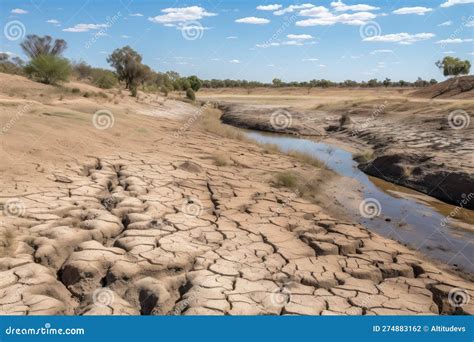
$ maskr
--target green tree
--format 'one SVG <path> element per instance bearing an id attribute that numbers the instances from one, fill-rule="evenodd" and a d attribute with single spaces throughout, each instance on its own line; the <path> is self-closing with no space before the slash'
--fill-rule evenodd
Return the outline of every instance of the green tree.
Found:
<path id="1" fill-rule="evenodd" d="M 276 87 L 281 87 L 283 83 L 281 80 L 282 79 L 275 78 L 272 80 L 272 84 Z"/>
<path id="2" fill-rule="evenodd" d="M 440 69 L 443 70 L 443 76 L 457 76 L 462 75 L 469 74 L 471 65 L 469 60 L 462 60 L 458 58 L 450 56 L 446 56 L 442 61 L 438 61 L 434 64 Z"/>
<path id="3" fill-rule="evenodd" d="M 187 78 L 190 84 L 190 87 L 194 90 L 192 91 L 196 92 L 201 88 L 202 84 L 202 82 L 197 76 L 193 75 Z"/>
<path id="4" fill-rule="evenodd" d="M 121 48 L 114 50 L 111 55 L 107 58 L 107 62 L 114 68 L 115 68 L 119 81 L 124 81 L 126 88 L 131 90 L 136 87 L 145 73 L 144 67 L 142 63 L 142 56 L 138 54 L 135 50 L 128 46 L 126 46 Z"/>
<path id="5" fill-rule="evenodd" d="M 25 72 L 33 79 L 42 83 L 49 84 L 55 84 L 61 81 L 66 81 L 71 73 L 71 68 L 70 64 L 68 60 L 51 54 L 44 55 L 40 55 L 32 59 L 25 67 Z"/>

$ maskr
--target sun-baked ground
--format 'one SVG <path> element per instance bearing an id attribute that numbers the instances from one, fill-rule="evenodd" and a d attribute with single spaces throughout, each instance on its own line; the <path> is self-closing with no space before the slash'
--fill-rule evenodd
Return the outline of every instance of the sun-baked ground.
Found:
<path id="1" fill-rule="evenodd" d="M 398 243 L 375 234 L 352 222 L 328 216 L 321 207 L 298 197 L 296 193 L 272 183 L 276 173 L 291 170 L 309 174 L 320 171 L 291 157 L 266 152 L 263 147 L 205 132 L 198 123 L 205 111 L 198 106 L 142 93 L 138 101 L 116 90 L 104 91 L 83 84 L 68 84 L 60 89 L 31 82 L 21 77 L 0 75 L 0 120 L 2 127 L 1 188 L 0 314 L 43 314 L 233 314 L 352 314 L 431 314 L 474 313 L 472 302 L 459 307 L 452 296 L 473 296 L 474 285 Z"/>

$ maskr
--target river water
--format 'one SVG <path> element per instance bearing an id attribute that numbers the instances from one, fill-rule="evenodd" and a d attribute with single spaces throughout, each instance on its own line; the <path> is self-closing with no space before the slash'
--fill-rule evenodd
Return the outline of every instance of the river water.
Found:
<path id="1" fill-rule="evenodd" d="M 297 151 L 309 154 L 322 161 L 331 169 L 342 176 L 341 187 L 344 187 L 344 178 L 357 181 L 363 199 L 358 201 L 356 205 L 345 196 L 340 196 L 336 199 L 344 206 L 345 212 L 369 229 L 407 245 L 441 262 L 455 266 L 465 272 L 474 273 L 474 266 L 472 262 L 474 254 L 474 212 L 447 204 L 416 191 L 381 180 L 367 175 L 358 169 L 351 153 L 337 146 L 323 142 L 318 142 L 307 139 L 272 133 L 244 130 L 246 136 L 260 143 L 276 144 L 282 151 Z M 455 214 L 456 218 L 451 218 Z"/>

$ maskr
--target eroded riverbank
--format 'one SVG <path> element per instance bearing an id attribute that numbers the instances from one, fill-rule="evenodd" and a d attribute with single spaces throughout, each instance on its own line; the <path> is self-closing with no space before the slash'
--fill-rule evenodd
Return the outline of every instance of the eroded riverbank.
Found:
<path id="1" fill-rule="evenodd" d="M 269 105 L 243 104 L 226 102 L 219 105 L 223 112 L 222 119 L 224 123 L 244 128 L 314 137 L 324 137 L 329 136 L 355 146 L 360 150 L 359 166 L 365 173 L 424 193 L 448 203 L 474 210 L 474 200 L 466 200 L 474 191 L 474 129 L 464 114 L 473 109 L 474 105 L 469 102 L 463 104 L 463 112 L 460 112 L 458 103 L 409 102 L 397 100 L 382 100 L 365 103 L 320 105 L 313 109 L 300 109 Z M 462 120 L 466 120 L 463 126 L 453 126 L 453 112 L 461 122 L 455 122 L 459 125 L 463 125 Z"/>

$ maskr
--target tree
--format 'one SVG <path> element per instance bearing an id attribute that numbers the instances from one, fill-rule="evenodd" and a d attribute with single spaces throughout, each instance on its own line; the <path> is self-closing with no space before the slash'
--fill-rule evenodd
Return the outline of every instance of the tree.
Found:
<path id="1" fill-rule="evenodd" d="M 71 68 L 70 64 L 68 60 L 51 54 L 46 54 L 44 55 L 40 55 L 31 59 L 31 60 L 25 68 L 25 72 L 32 78 L 42 83 L 49 84 L 55 84 L 60 81 L 66 81 L 71 73 Z"/>
<path id="2" fill-rule="evenodd" d="M 469 74 L 471 65 L 469 60 L 462 60 L 458 58 L 450 56 L 446 56 L 442 61 L 437 61 L 435 64 L 438 68 L 443 70 L 443 76 L 457 76 L 462 75 Z"/>
<path id="3" fill-rule="evenodd" d="M 201 88 L 202 84 L 202 82 L 197 76 L 193 75 L 189 77 L 188 76 L 188 80 L 190 84 L 190 87 L 194 90 L 192 91 L 196 92 Z"/>
<path id="4" fill-rule="evenodd" d="M 186 91 L 186 97 L 192 101 L 195 101 L 195 94 L 193 90 L 194 89 L 188 88 Z"/>
<path id="5" fill-rule="evenodd" d="M 47 35 L 42 37 L 32 34 L 34 35 L 27 35 L 26 38 L 20 45 L 23 50 L 27 56 L 33 59 L 41 55 L 47 55 L 60 56 L 67 47 L 66 41 L 62 39 L 56 39 L 53 43 L 53 38 Z"/>
<path id="6" fill-rule="evenodd" d="M 281 87 L 283 83 L 281 80 L 282 79 L 275 78 L 272 80 L 272 84 L 276 87 Z"/>
<path id="7" fill-rule="evenodd" d="M 383 82 L 384 87 L 389 87 L 391 84 L 391 80 L 389 78 L 385 78 Z"/>
<path id="8" fill-rule="evenodd" d="M 136 87 L 138 83 L 145 73 L 145 69 L 142 63 L 141 64 L 142 58 L 135 50 L 128 46 L 118 49 L 114 50 L 111 55 L 107 58 L 107 62 L 114 68 L 115 68 L 119 81 L 124 81 L 126 88 L 131 90 Z"/>

